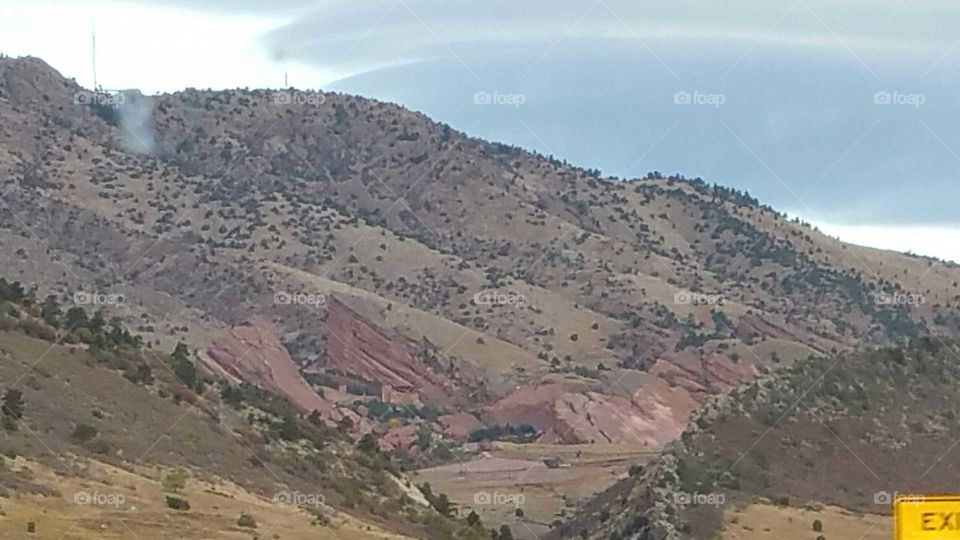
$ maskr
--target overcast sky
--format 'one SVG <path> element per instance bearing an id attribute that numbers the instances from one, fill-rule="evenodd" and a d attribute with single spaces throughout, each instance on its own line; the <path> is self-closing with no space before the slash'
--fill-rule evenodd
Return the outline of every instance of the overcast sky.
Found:
<path id="1" fill-rule="evenodd" d="M 819 224 L 826 231 L 852 241 L 960 260 L 957 205 L 960 164 L 960 92 L 960 2 L 942 0 L 888 0 L 566 1 L 334 0 L 324 2 L 184 0 L 79 1 L 1 0 L 0 5 L 0 53 L 38 56 L 85 86 L 92 85 L 90 35 L 96 27 L 98 80 L 106 88 L 139 88 L 151 94 L 185 88 L 280 87 L 287 78 L 296 87 L 334 89 L 402 103 L 474 135 L 523 146 L 616 176 L 641 176 L 651 170 L 683 174 L 748 190 L 765 202 Z"/>

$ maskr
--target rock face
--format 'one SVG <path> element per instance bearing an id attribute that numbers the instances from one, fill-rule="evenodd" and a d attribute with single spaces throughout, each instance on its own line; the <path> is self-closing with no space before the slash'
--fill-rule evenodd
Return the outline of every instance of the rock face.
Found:
<path id="1" fill-rule="evenodd" d="M 663 379 L 672 385 L 682 388 L 695 395 L 713 394 L 723 391 L 755 377 L 758 373 L 758 367 L 745 362 L 735 362 L 725 355 L 717 354 L 710 354 L 702 357 L 690 355 L 667 358 L 656 360 L 649 372 Z"/>
<path id="2" fill-rule="evenodd" d="M 671 388 L 661 381 L 655 381 L 638 389 L 631 398 L 607 395 L 563 383 L 522 387 L 485 410 L 485 419 L 491 424 L 530 424 L 543 432 L 537 442 L 574 444 L 579 443 L 627 443 L 656 449 L 676 437 L 683 431 L 690 413 L 697 403 L 684 389 Z"/>
<path id="3" fill-rule="evenodd" d="M 343 303 L 335 299 L 330 299 L 326 324 L 328 330 L 326 366 L 365 380 L 383 385 L 387 395 L 405 397 L 404 401 L 412 401 L 410 394 L 416 394 L 430 401 L 445 401 L 445 397 L 455 389 L 449 378 L 438 371 L 439 364 L 431 367 L 427 364 L 432 348 L 428 342 L 418 343 L 402 335 L 389 333 L 379 328 Z"/>
<path id="4" fill-rule="evenodd" d="M 471 433 L 483 427 L 483 423 L 472 414 L 463 413 L 440 416 L 438 421 L 443 431 L 444 436 L 460 443 L 466 442 Z"/>
<path id="5" fill-rule="evenodd" d="M 582 394 L 566 394 L 554 405 L 558 422 L 560 442 L 592 442 L 629 443 L 653 449 L 659 448 L 682 433 L 695 402 L 683 393 L 663 387 L 642 390 L 630 400 L 616 396 L 609 396 L 593 392 Z"/>
<path id="6" fill-rule="evenodd" d="M 214 340 L 208 348 L 200 354 L 201 360 L 209 367 L 222 374 L 233 383 L 245 382 L 257 385 L 277 394 L 286 396 L 306 412 L 318 411 L 322 417 L 332 420 L 339 420 L 344 415 L 334 405 L 317 394 L 306 382 L 276 334 L 272 330 L 272 325 L 262 321 L 253 321 L 234 327 L 224 336 Z"/>
<path id="7" fill-rule="evenodd" d="M 415 455 L 417 448 L 415 444 L 417 440 L 417 427 L 414 425 L 408 425 L 391 428 L 377 440 L 378 447 L 384 452 L 390 452 L 399 451 L 408 453 Z"/>

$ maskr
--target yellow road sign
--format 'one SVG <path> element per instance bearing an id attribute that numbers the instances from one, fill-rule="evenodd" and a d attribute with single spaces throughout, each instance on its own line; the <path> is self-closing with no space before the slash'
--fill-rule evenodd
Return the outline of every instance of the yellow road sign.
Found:
<path id="1" fill-rule="evenodd" d="M 898 495 L 894 501 L 894 512 L 896 536 L 896 540 L 960 540 L 960 495 Z"/>

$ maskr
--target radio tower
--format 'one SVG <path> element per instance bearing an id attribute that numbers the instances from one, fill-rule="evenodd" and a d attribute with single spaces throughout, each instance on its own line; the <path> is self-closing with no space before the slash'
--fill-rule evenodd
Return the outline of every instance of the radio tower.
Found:
<path id="1" fill-rule="evenodd" d="M 93 89 L 94 93 L 98 92 L 96 70 L 96 47 L 95 24 L 92 27 L 92 61 L 93 83 Z"/>

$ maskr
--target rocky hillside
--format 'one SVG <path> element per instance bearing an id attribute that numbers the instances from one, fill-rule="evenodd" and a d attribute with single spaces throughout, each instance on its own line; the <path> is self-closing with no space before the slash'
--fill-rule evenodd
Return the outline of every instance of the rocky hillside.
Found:
<path id="1" fill-rule="evenodd" d="M 348 422 L 332 429 L 318 415 L 302 416 L 294 403 L 248 385 L 234 386 L 201 369 L 195 369 L 183 344 L 170 353 L 148 347 L 117 320 L 106 321 L 75 306 L 62 306 L 50 296 L 42 300 L 21 284 L 0 279 L 0 535 L 4 538 L 280 538 L 372 539 L 437 538 L 472 540 L 484 537 L 483 532 L 436 509 L 368 438 L 356 443 Z"/>
<path id="2" fill-rule="evenodd" d="M 81 88 L 36 58 L 0 59 L 0 217 L 1 271 L 66 300 L 114 314 L 150 342 L 170 350 L 180 340 L 198 352 L 196 361 L 234 383 L 247 382 L 286 396 L 306 414 L 316 411 L 331 425 L 348 416 L 358 433 L 377 429 L 382 446 L 427 462 L 452 458 L 449 452 L 470 435 L 547 443 L 625 444 L 652 451 L 681 434 L 697 402 L 809 356 L 820 357 L 866 344 L 898 343 L 927 334 L 954 334 L 960 326 L 960 268 L 937 261 L 843 244 L 763 206 L 743 192 L 654 172 L 641 179 L 614 179 L 504 145 L 474 139 L 402 107 L 347 95 L 294 90 L 187 91 L 145 98 L 137 92 L 97 93 Z"/>
<path id="3" fill-rule="evenodd" d="M 798 356 L 955 328 L 959 271 L 933 261 L 843 245 L 763 207 L 747 195 L 701 182 L 659 178 L 617 181 L 516 149 L 473 139 L 406 109 L 352 96 L 295 91 L 187 91 L 171 95 L 95 94 L 67 81 L 39 59 L 6 59 L 0 61 L 0 166 L 4 177 L 0 240 L 13 256 L 4 260 L 4 271 L 33 276 L 58 291 L 124 295 L 127 318 L 148 320 L 154 339 L 202 344 L 256 315 L 272 322 L 298 364 L 315 370 L 352 363 L 332 348 L 325 299 L 334 295 L 411 341 L 448 359 L 469 382 L 437 366 L 435 376 L 459 388 L 473 384 L 488 402 L 520 385 L 573 379 L 602 388 L 618 386 L 628 399 L 651 377 L 696 396 L 717 391 Z M 457 390 L 433 391 L 453 400 Z"/>
<path id="4" fill-rule="evenodd" d="M 810 518 L 796 521 L 786 535 L 793 538 L 817 537 L 811 522 L 819 520 L 828 539 L 831 524 L 839 522 L 816 515 L 830 508 L 844 509 L 847 516 L 889 516 L 891 497 L 896 494 L 956 492 L 957 461 L 952 454 L 960 433 L 954 385 L 960 372 L 960 346 L 934 338 L 918 340 L 905 349 L 879 349 L 828 358 L 800 361 L 781 373 L 746 384 L 731 393 L 707 401 L 683 436 L 646 468 L 635 468 L 628 477 L 592 502 L 558 534 L 557 538 L 578 534 L 590 538 L 715 538 L 729 532 L 733 537 L 752 538 L 753 531 L 734 517 L 739 513 L 749 515 L 762 506 L 780 506 L 784 515 L 803 513 Z M 875 534 L 889 537 L 891 522 L 886 517 Z M 854 537 L 871 533 L 865 525 Z"/>

